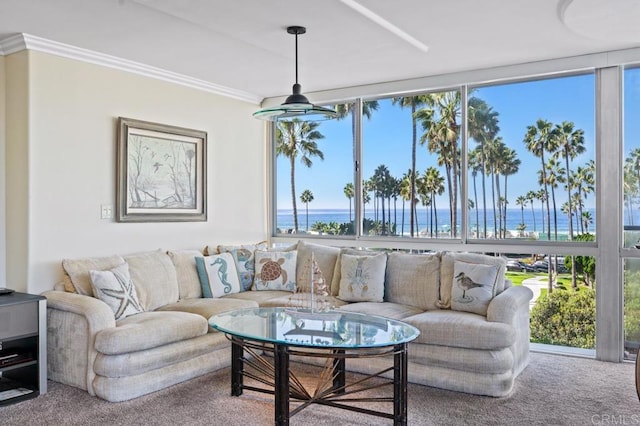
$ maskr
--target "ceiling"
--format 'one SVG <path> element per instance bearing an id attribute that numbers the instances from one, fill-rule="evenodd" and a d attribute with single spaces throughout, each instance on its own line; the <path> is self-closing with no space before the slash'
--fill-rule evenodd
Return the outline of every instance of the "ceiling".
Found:
<path id="1" fill-rule="evenodd" d="M 257 100 L 289 94 L 294 80 L 294 36 L 285 33 L 287 25 L 307 26 L 307 34 L 299 36 L 300 81 L 304 93 L 413 78 L 606 51 L 640 46 L 640 32 L 636 24 L 640 18 L 640 0 L 321 0 L 0 0 L 0 40 L 23 33 L 140 63 L 250 94 Z"/>

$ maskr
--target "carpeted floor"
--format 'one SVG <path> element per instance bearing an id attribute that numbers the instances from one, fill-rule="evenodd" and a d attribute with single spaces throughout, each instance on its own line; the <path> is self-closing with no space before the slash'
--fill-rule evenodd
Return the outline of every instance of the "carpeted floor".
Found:
<path id="1" fill-rule="evenodd" d="M 482 397 L 410 384 L 408 425 L 640 425 L 640 403 L 635 389 L 634 366 L 630 363 L 617 364 L 563 356 L 532 353 L 530 364 L 519 377 L 513 393 L 507 398 Z M 89 396 L 86 392 L 49 381 L 49 392 L 39 398 L 0 408 L 0 425 L 273 425 L 273 398 L 269 395 L 247 391 L 241 397 L 231 397 L 229 391 L 229 368 L 221 370 L 143 397 L 121 403 L 111 403 Z M 393 421 L 362 414 L 313 404 L 291 418 L 291 425 L 390 425 Z M 296 370 L 311 377 L 318 373 L 313 367 L 296 365 Z"/>

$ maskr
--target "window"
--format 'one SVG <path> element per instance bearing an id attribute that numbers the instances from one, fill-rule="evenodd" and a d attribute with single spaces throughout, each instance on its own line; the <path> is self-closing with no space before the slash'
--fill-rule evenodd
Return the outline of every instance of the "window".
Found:
<path id="1" fill-rule="evenodd" d="M 335 105 L 341 119 L 327 121 L 311 122 L 296 120 L 289 122 L 278 122 L 276 126 L 275 146 L 276 152 L 276 205 L 277 209 L 276 234 L 354 235 L 354 230 L 353 139 L 353 113 L 354 103 Z"/>
<path id="2" fill-rule="evenodd" d="M 459 210 L 460 202 L 460 114 L 461 96 L 459 90 L 386 98 L 365 102 L 373 113 L 363 123 L 363 160 L 362 173 L 365 192 L 363 196 L 364 234 L 371 235 L 423 238 L 459 238 L 459 228 L 461 221 Z"/>
<path id="3" fill-rule="evenodd" d="M 472 90 L 468 105 L 469 127 L 468 159 L 469 181 L 469 238 L 487 239 L 514 238 L 547 241 L 562 241 L 583 240 L 585 234 L 595 234 L 595 193 L 594 136 L 595 98 L 593 74 L 484 87 Z"/>

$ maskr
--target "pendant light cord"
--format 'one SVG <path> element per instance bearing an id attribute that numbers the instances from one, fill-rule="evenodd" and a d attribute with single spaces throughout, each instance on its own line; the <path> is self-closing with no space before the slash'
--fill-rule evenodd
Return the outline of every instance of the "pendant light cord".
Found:
<path id="1" fill-rule="evenodd" d="M 298 32 L 296 32 L 295 35 L 295 83 L 298 84 Z"/>

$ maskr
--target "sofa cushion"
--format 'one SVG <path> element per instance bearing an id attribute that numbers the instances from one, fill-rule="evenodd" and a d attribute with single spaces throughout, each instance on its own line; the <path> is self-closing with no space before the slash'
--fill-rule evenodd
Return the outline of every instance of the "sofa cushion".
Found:
<path id="1" fill-rule="evenodd" d="M 336 247 L 329 246 L 310 243 L 300 240 L 297 246 L 296 288 L 299 292 L 311 292 L 311 266 L 312 254 L 328 286 L 331 286 L 335 267 L 337 260 L 340 255 L 341 249 Z"/>
<path id="2" fill-rule="evenodd" d="M 454 279 L 452 287 L 451 309 L 461 311 L 471 312 L 486 316 L 488 306 L 495 293 L 495 288 L 498 277 L 498 267 L 493 265 L 488 265 L 456 261 L 454 265 Z"/>
<path id="3" fill-rule="evenodd" d="M 179 250 L 177 251 L 168 251 L 167 253 L 175 266 L 179 290 L 179 299 L 192 298 L 198 298 L 202 297 L 202 291 L 198 274 L 196 268 L 195 258 L 203 255 L 199 250 Z"/>
<path id="4" fill-rule="evenodd" d="M 107 270 L 116 267 L 126 261 L 118 254 L 113 256 L 71 259 L 63 259 L 62 264 L 63 268 L 70 280 L 65 280 L 65 291 L 77 293 L 83 295 L 94 296 L 91 284 L 91 280 L 89 271 L 94 270 Z"/>
<path id="5" fill-rule="evenodd" d="M 420 344 L 409 344 L 408 351 L 409 360 L 414 363 L 435 367 L 479 373 L 484 374 L 500 374 L 513 372 L 514 367 L 514 356 L 511 348 L 504 348 L 493 350 L 485 350 L 438 345 Z"/>
<path id="6" fill-rule="evenodd" d="M 506 262 L 503 258 L 490 256 L 481 254 L 467 253 L 442 252 L 441 257 L 440 284 L 440 300 L 438 304 L 440 308 L 449 309 L 451 306 L 451 293 L 454 274 L 454 268 L 456 260 L 463 262 L 490 265 L 498 266 L 498 282 L 496 283 L 494 296 L 499 293 L 504 289 L 504 280 L 506 269 Z"/>
<path id="7" fill-rule="evenodd" d="M 124 256 L 125 261 L 129 264 L 130 274 L 141 302 L 146 311 L 154 310 L 163 305 L 176 302 L 179 297 L 179 288 L 177 278 L 176 270 L 169 256 L 162 249 L 153 251 Z"/>
<path id="8" fill-rule="evenodd" d="M 311 309 L 311 293 L 298 292 L 282 296 L 261 301 L 260 306 L 263 307 L 290 307 Z M 322 296 L 314 295 L 314 300 L 315 308 L 319 310 L 324 310 L 336 308 L 348 304 L 348 302 L 343 301 L 333 296 Z"/>
<path id="9" fill-rule="evenodd" d="M 201 256 L 196 258 L 196 267 L 200 281 L 203 297 L 208 298 L 214 298 L 229 294 L 237 293 L 241 291 L 241 286 L 238 275 L 235 261 L 230 253 L 225 252 L 221 254 L 203 257 Z"/>
<path id="10" fill-rule="evenodd" d="M 256 250 L 255 255 L 255 260 L 256 272 L 253 285 L 252 290 L 285 290 L 293 292 L 296 290 L 296 273 L 297 251 L 268 251 Z"/>
<path id="11" fill-rule="evenodd" d="M 133 376 L 174 364 L 190 360 L 197 357 L 211 353 L 215 349 L 228 346 L 229 342 L 223 333 L 210 333 L 191 339 L 180 341 L 141 351 L 112 355 L 98 354 L 94 363 L 94 371 L 100 376 L 113 378 Z"/>
<path id="12" fill-rule="evenodd" d="M 289 297 L 292 295 L 291 292 L 282 290 L 264 290 L 260 291 L 255 291 L 243 292 L 237 293 L 222 297 L 223 299 L 232 298 L 230 299 L 249 300 L 254 301 L 260 305 L 258 306 L 263 306 L 263 303 L 271 299 L 283 297 Z"/>
<path id="13" fill-rule="evenodd" d="M 491 350 L 505 348 L 514 344 L 516 339 L 515 329 L 511 325 L 487 321 L 486 317 L 472 313 L 446 310 L 433 310 L 402 319 L 403 321 L 419 329 L 421 333 L 414 342 L 463 348 L 484 349 Z"/>
<path id="14" fill-rule="evenodd" d="M 361 256 L 346 254 L 341 254 L 341 278 L 338 298 L 345 301 L 358 302 L 382 302 L 384 298 L 385 288 L 385 274 L 387 262 L 387 257 L 386 253 L 381 253 L 374 256 Z"/>
<path id="15" fill-rule="evenodd" d="M 259 306 L 256 301 L 228 298 L 203 298 L 201 299 L 184 299 L 172 304 L 166 305 L 157 310 L 162 312 L 171 311 L 187 312 L 198 315 L 207 320 L 212 316 L 221 313 L 234 310 L 248 308 L 254 308 Z"/>
<path id="16" fill-rule="evenodd" d="M 116 320 L 124 318 L 130 315 L 136 314 L 144 311 L 139 301 L 135 288 L 130 277 L 128 263 L 122 263 L 121 265 L 106 271 L 101 271 L 91 270 L 90 273 L 92 289 L 95 296 L 107 304 L 114 313 Z"/>
<path id="17" fill-rule="evenodd" d="M 440 275 L 440 255 L 434 253 L 420 254 L 390 253 L 388 257 L 385 290 L 385 301 L 407 305 L 419 308 L 423 310 L 432 310 L 438 308 L 437 304 L 439 297 Z"/>
<path id="18" fill-rule="evenodd" d="M 117 322 L 116 327 L 106 328 L 97 333 L 95 339 L 95 349 L 99 352 L 105 354 L 122 354 L 144 350 L 204 335 L 208 332 L 208 324 L 206 319 L 202 316 L 184 312 L 145 312 L 127 317 Z"/>
<path id="19" fill-rule="evenodd" d="M 360 313 L 370 315 L 376 315 L 398 320 L 424 312 L 422 309 L 407 305 L 389 302 L 376 303 L 374 302 L 357 302 L 338 307 L 342 311 Z"/>

